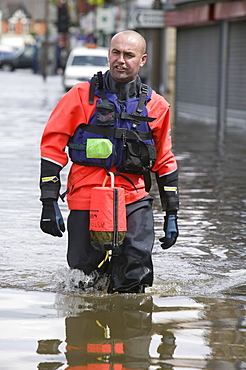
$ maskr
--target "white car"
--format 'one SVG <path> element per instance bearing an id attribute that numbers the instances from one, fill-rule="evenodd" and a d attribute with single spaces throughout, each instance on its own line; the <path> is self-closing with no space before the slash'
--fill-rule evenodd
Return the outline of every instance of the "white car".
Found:
<path id="1" fill-rule="evenodd" d="M 77 83 L 89 80 L 93 75 L 99 71 L 103 73 L 109 69 L 108 60 L 108 49 L 101 47 L 94 47 L 92 48 L 84 46 L 85 47 L 77 47 L 73 49 L 70 53 L 68 58 L 66 64 L 63 77 L 63 84 L 66 91 L 67 91 Z"/>

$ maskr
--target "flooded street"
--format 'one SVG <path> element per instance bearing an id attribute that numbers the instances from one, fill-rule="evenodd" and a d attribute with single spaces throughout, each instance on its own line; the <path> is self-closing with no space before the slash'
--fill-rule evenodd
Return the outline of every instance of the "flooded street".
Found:
<path id="1" fill-rule="evenodd" d="M 39 199 L 39 143 L 44 126 L 53 108 L 64 93 L 60 76 L 48 77 L 45 83 L 40 76 L 20 71 L 9 73 L 0 71 L 0 152 L 1 164 L 0 168 L 1 184 L 0 213 L 0 370 L 32 369 L 51 370 L 128 370 L 188 370 L 206 369 L 211 370 L 246 370 L 246 267 L 245 263 L 246 243 L 246 128 L 227 128 L 224 140 L 217 137 L 215 126 L 177 122 L 173 131 L 173 150 L 179 163 L 180 187 L 179 238 L 175 246 L 163 252 L 158 239 L 162 236 L 163 218 L 156 186 L 153 184 L 151 192 L 155 197 L 154 208 L 156 239 L 153 255 L 155 277 L 153 287 L 147 289 L 146 294 L 134 295 L 108 295 L 101 291 L 80 292 L 73 287 L 81 276 L 69 270 L 66 263 L 67 233 L 61 238 L 55 238 L 41 232 L 39 225 L 41 206 Z M 62 192 L 66 186 L 67 166 L 62 173 Z M 68 214 L 66 203 L 59 202 L 65 220 Z"/>

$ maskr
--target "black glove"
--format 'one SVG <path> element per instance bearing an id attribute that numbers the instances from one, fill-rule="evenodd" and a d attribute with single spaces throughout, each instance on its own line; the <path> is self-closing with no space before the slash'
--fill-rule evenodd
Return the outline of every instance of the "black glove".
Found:
<path id="1" fill-rule="evenodd" d="M 65 227 L 62 215 L 58 206 L 57 201 L 53 200 L 45 200 L 41 203 L 43 203 L 43 207 L 41 216 L 40 227 L 42 231 L 48 234 L 50 234 L 54 236 L 62 237 L 64 235 L 61 233 L 65 231 Z"/>
<path id="2" fill-rule="evenodd" d="M 163 230 L 165 234 L 165 236 L 159 239 L 162 244 L 161 245 L 162 249 L 167 249 L 174 245 L 176 241 L 179 234 L 178 228 L 177 219 L 178 218 L 176 214 L 171 214 L 167 213 L 167 214 L 164 218 L 164 225 Z"/>
<path id="3" fill-rule="evenodd" d="M 42 201 L 43 207 L 41 216 L 40 227 L 43 232 L 50 234 L 54 236 L 62 237 L 65 230 L 65 227 L 62 215 L 58 206 L 57 201 L 59 197 L 60 183 L 60 172 L 63 167 L 51 161 L 42 158 L 41 161 L 40 186 L 41 194 L 40 200 Z"/>
<path id="4" fill-rule="evenodd" d="M 166 211 L 166 215 L 164 218 L 164 225 L 163 229 L 165 236 L 159 239 L 162 244 L 161 245 L 162 249 L 167 249 L 171 247 L 176 241 L 179 234 L 178 230 L 177 219 L 177 212 L 179 208 L 178 180 L 178 170 L 176 170 L 170 174 L 159 177 L 156 172 L 156 177 L 158 185 L 161 202 L 163 211 Z"/>

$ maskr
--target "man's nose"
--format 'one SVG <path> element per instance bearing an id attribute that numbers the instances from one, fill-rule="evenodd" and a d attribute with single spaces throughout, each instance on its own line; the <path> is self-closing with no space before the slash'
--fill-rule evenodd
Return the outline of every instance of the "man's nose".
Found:
<path id="1" fill-rule="evenodd" d="M 118 62 L 124 63 L 124 54 L 122 53 L 121 52 L 118 56 Z"/>

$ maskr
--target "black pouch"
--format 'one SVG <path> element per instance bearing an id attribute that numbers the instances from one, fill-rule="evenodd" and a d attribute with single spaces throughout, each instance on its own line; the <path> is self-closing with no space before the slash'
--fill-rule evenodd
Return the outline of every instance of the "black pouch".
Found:
<path id="1" fill-rule="evenodd" d="M 107 126 L 113 126 L 115 122 L 115 108 L 114 104 L 106 101 L 97 101 L 97 123 L 100 127 L 100 125 Z"/>
<path id="2" fill-rule="evenodd" d="M 121 172 L 137 174 L 143 174 L 148 171 L 154 166 L 156 159 L 156 150 L 153 145 L 147 144 L 141 141 L 126 141 L 123 148 L 123 153 L 122 162 L 120 170 Z"/>

